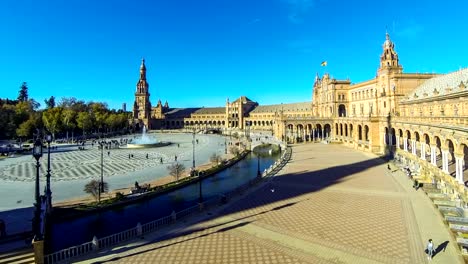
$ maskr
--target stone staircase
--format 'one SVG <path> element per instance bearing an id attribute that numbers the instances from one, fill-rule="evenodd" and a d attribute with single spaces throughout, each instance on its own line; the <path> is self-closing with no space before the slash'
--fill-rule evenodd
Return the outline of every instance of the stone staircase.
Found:
<path id="1" fill-rule="evenodd" d="M 32 249 L 27 248 L 29 249 L 23 249 L 14 251 L 7 253 L 0 254 L 0 264 L 26 264 L 35 263 L 34 258 L 34 254 L 32 250 Z"/>
<path id="2" fill-rule="evenodd" d="M 465 258 L 468 257 L 468 215 L 463 208 L 457 207 L 459 206 L 459 202 L 451 200 L 449 196 L 445 194 L 439 189 L 431 183 L 423 183 L 422 187 L 424 191 L 427 195 L 430 198 L 441 214 L 445 222 L 448 226 L 460 247 L 461 251 Z"/>

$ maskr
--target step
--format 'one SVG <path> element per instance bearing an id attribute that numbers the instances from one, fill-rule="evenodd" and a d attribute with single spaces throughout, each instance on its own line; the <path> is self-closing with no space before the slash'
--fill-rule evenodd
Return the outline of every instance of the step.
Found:
<path id="1" fill-rule="evenodd" d="M 31 257 L 16 261 L 10 262 L 8 263 L 11 264 L 34 264 L 35 262 L 34 256 L 31 256 Z"/>
<path id="2" fill-rule="evenodd" d="M 8 263 L 10 264 L 14 263 L 18 264 L 23 263 L 34 263 L 34 253 L 30 250 L 26 251 L 28 252 L 22 251 L 18 251 L 6 254 L 0 256 L 0 264 Z"/>
<path id="3" fill-rule="evenodd" d="M 429 192 L 431 193 L 427 193 L 428 197 L 432 199 L 446 199 L 448 198 L 446 194 L 441 193 Z"/>
<path id="4" fill-rule="evenodd" d="M 433 203 L 438 206 L 439 206 L 456 207 L 457 203 L 456 201 L 444 200 L 435 200 Z"/>
<path id="5" fill-rule="evenodd" d="M 461 224 L 453 224 L 451 223 L 450 222 L 449 227 L 451 230 L 463 233 L 468 233 L 468 226 Z"/>

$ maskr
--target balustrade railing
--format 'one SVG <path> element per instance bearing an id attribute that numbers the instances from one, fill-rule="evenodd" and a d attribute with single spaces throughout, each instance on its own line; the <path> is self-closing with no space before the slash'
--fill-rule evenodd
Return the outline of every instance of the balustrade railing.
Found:
<path id="1" fill-rule="evenodd" d="M 186 218 L 195 214 L 201 210 L 201 208 L 209 208 L 217 205 L 223 202 L 226 198 L 231 198 L 238 194 L 243 193 L 246 189 L 262 180 L 261 178 L 257 177 L 229 192 L 224 193 L 223 195 L 217 196 L 202 203 L 203 206 L 197 205 L 185 209 L 178 212 L 173 212 L 169 215 L 141 225 L 139 222 L 136 227 L 98 239 L 95 236 L 92 241 L 88 242 L 49 254 L 44 256 L 44 263 L 49 264 L 62 262 L 102 249 L 136 238 L 144 234 L 153 232 L 170 224 L 175 223 L 177 219 Z M 279 162 L 278 161 L 272 166 L 265 171 L 261 176 L 265 177 L 271 176 L 275 173 L 275 169 L 285 164 L 291 156 L 292 148 L 287 148 L 283 154 Z"/>

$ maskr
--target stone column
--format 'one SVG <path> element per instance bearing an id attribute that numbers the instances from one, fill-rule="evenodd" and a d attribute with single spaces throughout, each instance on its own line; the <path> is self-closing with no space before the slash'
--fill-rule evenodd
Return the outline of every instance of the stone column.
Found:
<path id="1" fill-rule="evenodd" d="M 383 134 L 383 138 L 382 136 L 383 140 L 383 146 L 386 146 L 386 140 L 387 138 L 385 132 Z"/>
<path id="2" fill-rule="evenodd" d="M 463 174 L 464 168 L 464 155 L 460 155 L 462 156 L 455 156 L 456 164 L 456 179 L 460 184 L 464 184 Z"/>
<path id="3" fill-rule="evenodd" d="M 321 139 L 324 140 L 325 136 L 325 130 L 323 127 L 322 130 Z"/>
<path id="4" fill-rule="evenodd" d="M 437 146 L 430 145 L 432 146 L 430 146 L 431 150 L 431 164 L 435 166 L 437 166 L 436 159 L 436 154 Z"/>
<path id="5" fill-rule="evenodd" d="M 408 138 L 403 138 L 403 144 L 404 146 L 403 147 L 404 151 L 408 152 Z"/>
<path id="6" fill-rule="evenodd" d="M 417 154 L 416 143 L 418 142 L 415 140 L 413 140 L 411 141 L 412 145 L 412 154 L 416 156 Z"/>
<path id="7" fill-rule="evenodd" d="M 315 141 L 315 128 L 312 128 L 312 141 Z"/>
<path id="8" fill-rule="evenodd" d="M 422 143 L 420 143 L 421 147 L 421 154 L 420 158 L 423 160 L 426 160 L 425 155 L 425 143 L 420 142 Z"/>
<path id="9" fill-rule="evenodd" d="M 392 134 L 388 134 L 389 139 L 388 140 L 390 146 L 394 145 L 393 144 L 393 135 Z"/>
<path id="10" fill-rule="evenodd" d="M 400 137 L 398 136 L 396 136 L 396 145 L 397 149 L 400 149 Z"/>
<path id="11" fill-rule="evenodd" d="M 446 173 L 450 172 L 448 170 L 448 159 L 449 151 L 447 150 L 442 150 L 442 171 Z"/>

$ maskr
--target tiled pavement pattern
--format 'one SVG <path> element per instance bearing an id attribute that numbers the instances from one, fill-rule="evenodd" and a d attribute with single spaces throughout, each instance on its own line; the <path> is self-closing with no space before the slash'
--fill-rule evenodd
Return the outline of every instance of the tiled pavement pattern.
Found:
<path id="1" fill-rule="evenodd" d="M 186 143 L 179 150 L 175 145 L 161 149 L 156 148 L 148 149 L 111 149 L 109 157 L 107 153 L 109 151 L 105 149 L 103 157 L 105 161 L 104 174 L 110 176 L 124 173 L 125 172 L 141 170 L 142 168 L 160 166 L 168 166 L 165 163 L 173 161 L 174 155 L 178 155 L 179 161 L 193 158 L 191 144 Z M 93 147 L 86 145 L 87 150 L 81 151 L 55 152 L 51 152 L 51 164 L 52 178 L 54 181 L 67 180 L 73 180 L 91 178 L 100 175 L 101 165 L 100 161 L 101 157 L 101 151 L 97 149 L 97 144 Z M 14 163 L 0 168 L 0 179 L 11 181 L 34 181 L 34 177 L 36 172 L 35 161 L 32 157 L 28 162 Z M 41 174 L 45 174 L 47 169 L 47 159 L 43 158 L 42 165 L 40 168 Z M 200 138 L 200 144 L 196 147 L 204 147 L 206 144 L 206 138 Z M 129 159 L 129 154 L 134 154 L 133 158 Z M 159 164 L 162 157 L 164 164 Z M 149 159 L 145 158 L 148 153 Z"/>
<path id="2" fill-rule="evenodd" d="M 411 184 L 401 175 L 392 175 L 387 171 L 385 163 L 371 155 L 334 145 L 315 144 L 294 146 L 292 161 L 273 179 L 215 212 L 209 218 L 201 219 L 202 215 L 171 231 L 161 232 L 103 253 L 98 257 L 83 262 L 154 263 L 400 263 L 428 263 L 424 252 L 424 243 L 430 236 L 438 239 L 436 244 L 450 239 L 444 226 L 440 222 L 426 197 L 406 186 Z M 462 263 L 452 240 L 446 251 L 438 254 L 431 263 Z"/>

